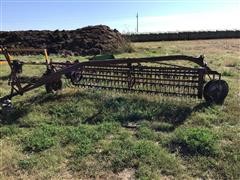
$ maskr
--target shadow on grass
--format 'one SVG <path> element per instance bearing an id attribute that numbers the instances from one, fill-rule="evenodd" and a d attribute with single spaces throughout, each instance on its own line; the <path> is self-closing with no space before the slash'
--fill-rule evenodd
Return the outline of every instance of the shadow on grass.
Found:
<path id="1" fill-rule="evenodd" d="M 28 113 L 28 111 L 27 107 L 17 107 L 19 108 L 14 108 L 7 110 L 2 110 L 1 108 L 0 113 L 0 124 L 6 124 L 10 125 L 13 124 L 17 124 L 19 123 L 19 119 L 24 116 Z"/>
<path id="2" fill-rule="evenodd" d="M 39 79 L 41 77 L 35 76 L 30 77 L 28 76 L 20 76 L 19 79 L 22 83 L 28 83 L 32 82 L 32 83 Z M 10 76 L 10 74 L 5 76 L 0 76 L 0 80 L 3 81 L 8 81 Z"/>
<path id="3" fill-rule="evenodd" d="M 79 91 L 75 93 L 67 93 L 58 95 L 56 94 L 50 94 L 42 93 L 37 96 L 31 97 L 23 102 L 20 102 L 19 108 L 15 110 L 3 118 L 5 122 L 11 123 L 18 122 L 18 119 L 24 116 L 31 111 L 29 107 L 35 104 L 40 104 L 43 106 L 47 106 L 47 115 L 53 117 L 51 119 L 58 118 L 62 125 L 77 125 L 82 123 L 93 124 L 97 124 L 106 121 L 112 121 L 121 123 L 123 125 L 129 123 L 140 123 L 143 121 L 168 123 L 168 124 L 164 124 L 163 132 L 167 127 L 167 131 L 172 131 L 186 120 L 191 114 L 191 113 L 208 107 L 207 103 L 202 103 L 198 104 L 194 107 L 187 103 L 179 102 L 175 102 L 172 100 L 167 101 L 155 100 L 154 101 L 140 96 L 122 96 L 124 95 L 115 96 L 107 95 L 106 93 L 90 91 Z M 90 101 L 94 106 L 93 110 L 80 111 L 77 109 L 84 106 L 83 102 Z M 67 111 L 65 110 L 61 112 L 56 111 L 51 111 L 52 107 L 59 106 L 64 109 L 66 102 L 71 110 Z M 79 107 L 75 105 L 79 103 Z M 48 102 L 52 102 L 49 105 Z M 68 122 L 70 118 L 71 122 Z M 171 124 L 171 127 L 167 125 Z"/>
<path id="4" fill-rule="evenodd" d="M 155 123 L 156 127 L 155 129 L 161 131 L 173 131 L 177 127 L 185 122 L 186 119 L 190 116 L 192 112 L 200 111 L 200 110 L 208 107 L 209 105 L 205 103 L 200 103 L 193 107 L 188 104 L 185 104 L 181 102 L 177 102 L 169 101 L 170 102 L 162 101 L 150 101 L 146 99 L 139 97 L 130 98 L 121 96 L 121 97 L 110 98 L 105 100 L 101 103 L 101 107 L 97 113 L 90 117 L 85 120 L 84 123 L 94 124 L 105 121 L 113 121 L 120 122 L 123 126 L 129 123 L 133 123 L 137 124 L 146 121 L 150 122 Z M 157 125 L 156 124 L 157 122 L 162 123 Z"/>
<path id="5" fill-rule="evenodd" d="M 5 75 L 7 76 L 0 76 L 0 80 L 5 81 L 7 81 L 9 79 L 9 75 Z"/>
<path id="6" fill-rule="evenodd" d="M 125 124 L 130 122 L 137 123 L 143 121 L 158 121 L 167 122 L 172 124 L 176 126 L 184 122 L 191 113 L 192 112 L 191 107 L 175 104 L 171 102 L 155 102 L 151 101 L 141 98 L 136 97 L 132 98 L 120 97 L 113 98 L 105 100 L 102 105 L 101 111 L 94 115 L 90 122 L 109 121 L 116 121 L 122 123 L 120 124 Z"/>
<path id="7" fill-rule="evenodd" d="M 95 100 L 100 97 L 100 93 L 94 94 L 94 92 L 85 92 L 79 91 L 75 93 L 65 93 L 61 94 L 57 93 L 47 93 L 43 92 L 36 96 L 31 97 L 29 98 L 24 102 L 22 103 L 27 104 L 43 104 L 43 105 L 49 102 L 65 101 L 69 101 L 71 99 L 79 100 L 84 99 L 93 99 Z"/>

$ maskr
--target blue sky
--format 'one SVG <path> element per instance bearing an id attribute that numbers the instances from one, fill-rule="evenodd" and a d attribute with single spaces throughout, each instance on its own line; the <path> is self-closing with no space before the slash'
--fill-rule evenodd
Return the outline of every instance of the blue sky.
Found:
<path id="1" fill-rule="evenodd" d="M 0 30 L 8 31 L 11 30 L 38 30 L 49 29 L 47 30 L 64 29 L 68 30 L 80 28 L 88 25 L 105 24 L 122 32 L 136 32 L 136 13 L 139 12 L 139 32 L 181 31 L 194 30 L 210 30 L 233 29 L 240 29 L 240 0 L 191 0 L 148 0 L 93 0 L 0 0 L 0 18 L 1 22 Z"/>

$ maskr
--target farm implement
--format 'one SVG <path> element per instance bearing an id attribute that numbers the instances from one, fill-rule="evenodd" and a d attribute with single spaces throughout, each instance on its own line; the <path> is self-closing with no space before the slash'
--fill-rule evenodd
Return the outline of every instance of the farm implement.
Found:
<path id="1" fill-rule="evenodd" d="M 50 93 L 61 90 L 63 86 L 63 79 L 68 80 L 72 85 L 84 88 L 90 88 L 112 90 L 127 92 L 147 93 L 154 94 L 160 94 L 168 96 L 172 96 L 198 98 L 200 99 L 204 98 L 207 102 L 219 104 L 223 103 L 228 93 L 228 85 L 221 77 L 220 73 L 211 69 L 206 63 L 203 56 L 196 57 L 181 55 L 164 56 L 140 58 L 124 58 L 116 59 L 112 56 L 108 56 L 94 57 L 89 60 L 79 62 L 77 60 L 73 62 L 68 61 L 54 62 L 48 58 L 47 49 L 12 49 L 2 48 L 0 51 L 4 55 L 11 70 L 9 77 L 8 83 L 11 88 L 10 94 L 3 97 L 0 100 L 4 104 L 10 102 L 11 98 L 18 95 L 22 95 L 27 92 L 37 88 L 41 86 L 45 86 L 46 91 Z M 23 65 L 42 65 L 46 66 L 46 71 L 40 77 L 25 78 L 21 75 L 23 70 Z M 10 55 L 15 54 L 30 54 L 43 53 L 46 62 L 28 62 L 15 59 Z M 189 63 L 186 66 L 178 65 L 180 60 Z"/>

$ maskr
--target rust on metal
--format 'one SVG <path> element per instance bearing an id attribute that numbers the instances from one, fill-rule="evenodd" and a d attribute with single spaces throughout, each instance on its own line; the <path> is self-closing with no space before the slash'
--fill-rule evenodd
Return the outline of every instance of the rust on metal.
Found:
<path id="1" fill-rule="evenodd" d="M 227 83 L 221 83 L 221 89 L 219 89 L 219 83 L 211 83 L 214 81 L 222 82 L 221 78 L 221 74 L 216 71 L 211 70 L 206 63 L 203 56 L 195 57 L 182 55 L 162 56 L 157 57 L 135 58 L 106 59 L 100 60 L 95 60 L 79 62 L 78 61 L 72 62 L 68 61 L 64 62 L 54 62 L 50 61 L 46 50 L 38 49 L 34 51 L 34 49 L 19 50 L 15 49 L 8 49 L 4 48 L 0 50 L 4 55 L 11 69 L 11 73 L 9 79 L 9 84 L 11 87 L 11 93 L 0 100 L 10 99 L 17 95 L 21 95 L 31 90 L 39 87 L 45 85 L 47 92 L 57 91 L 62 88 L 62 79 L 64 78 L 70 81 L 73 85 L 84 88 L 89 88 L 113 90 L 125 92 L 136 92 L 167 95 L 168 96 L 191 97 L 200 99 L 204 96 L 207 101 L 222 102 L 227 95 L 228 89 Z M 42 76 L 30 81 L 23 80 L 21 77 L 22 66 L 26 64 L 37 65 L 46 65 L 46 71 Z M 45 62 L 24 62 L 12 59 L 9 53 L 23 52 L 25 51 L 30 52 L 43 52 L 45 58 Z M 171 61 L 189 61 L 196 64 L 199 67 L 187 67 L 168 63 Z M 208 84 L 206 76 L 210 78 L 211 84 L 208 89 L 204 87 Z M 215 97 L 214 92 L 221 94 L 217 97 Z M 212 94 L 209 95 L 210 90 Z"/>

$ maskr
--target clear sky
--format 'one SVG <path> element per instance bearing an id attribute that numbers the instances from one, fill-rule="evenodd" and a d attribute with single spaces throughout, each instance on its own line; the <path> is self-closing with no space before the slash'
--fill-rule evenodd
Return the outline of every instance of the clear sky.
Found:
<path id="1" fill-rule="evenodd" d="M 148 0 L 65 0 L 0 0 L 0 30 L 6 31 L 15 30 L 35 30 L 76 29 L 89 25 L 104 24 L 117 29 L 121 32 L 136 32 L 136 14 L 138 11 L 139 17 L 139 32 L 148 32 L 202 30 L 215 30 L 236 29 L 240 29 L 240 0 Z"/>

